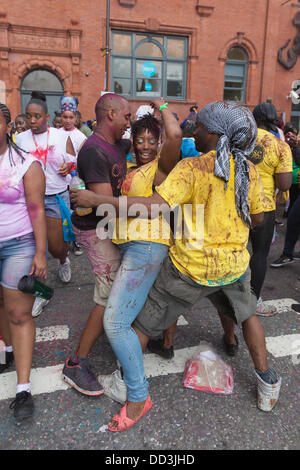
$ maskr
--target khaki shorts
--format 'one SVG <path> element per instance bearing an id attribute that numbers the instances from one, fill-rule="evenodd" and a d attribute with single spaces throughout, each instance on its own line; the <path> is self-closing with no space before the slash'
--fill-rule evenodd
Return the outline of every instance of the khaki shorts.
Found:
<path id="1" fill-rule="evenodd" d="M 86 231 L 77 229 L 73 224 L 73 229 L 78 243 L 83 247 L 92 266 L 95 279 L 94 297 L 93 300 L 97 304 L 105 307 L 109 296 L 110 291 L 121 261 L 120 252 L 118 246 L 112 243 L 111 239 L 101 240 L 97 237 L 96 230 L 88 230 Z"/>
<path id="2" fill-rule="evenodd" d="M 256 313 L 256 297 L 252 292 L 250 286 L 250 272 L 249 268 L 239 280 L 229 285 L 210 287 L 195 284 L 192 280 L 178 271 L 172 262 L 169 257 L 167 257 L 155 282 L 148 295 L 145 305 L 136 319 L 134 325 L 148 336 L 154 337 L 158 336 L 167 328 L 173 324 L 176 320 L 196 303 L 200 299 L 204 297 L 208 298 L 219 312 L 233 319 L 236 324 L 240 324 Z M 199 313 L 199 320 L 201 321 L 201 313 Z"/>

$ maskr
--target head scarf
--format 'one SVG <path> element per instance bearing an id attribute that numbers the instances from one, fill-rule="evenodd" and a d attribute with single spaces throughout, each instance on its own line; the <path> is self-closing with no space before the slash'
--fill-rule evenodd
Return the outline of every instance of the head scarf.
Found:
<path id="1" fill-rule="evenodd" d="M 236 207 L 238 214 L 249 227 L 251 223 L 248 201 L 249 181 L 249 164 L 247 158 L 254 148 L 257 136 L 257 127 L 252 113 L 245 107 L 238 104 L 226 102 L 213 102 L 201 109 L 197 114 L 196 120 L 202 124 L 208 132 L 219 135 L 220 137 L 217 144 L 216 151 L 214 175 L 224 180 L 226 190 L 230 175 L 230 155 L 232 154 L 234 159 L 235 177 L 235 197 Z"/>
<path id="2" fill-rule="evenodd" d="M 63 96 L 61 99 L 61 110 L 62 114 L 64 111 L 70 111 L 75 113 L 79 102 L 77 97 L 75 97 Z"/>

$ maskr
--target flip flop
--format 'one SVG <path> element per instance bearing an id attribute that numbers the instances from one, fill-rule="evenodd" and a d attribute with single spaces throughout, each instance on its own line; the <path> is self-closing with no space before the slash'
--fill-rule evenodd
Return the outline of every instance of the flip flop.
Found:
<path id="1" fill-rule="evenodd" d="M 144 405 L 144 407 L 139 417 L 135 420 L 133 420 L 127 417 L 127 402 L 124 406 L 112 419 L 112 420 L 117 422 L 118 424 L 117 428 L 112 429 L 109 425 L 108 428 L 111 432 L 118 432 L 126 430 L 132 427 L 151 409 L 152 405 L 152 401 L 149 394 Z"/>

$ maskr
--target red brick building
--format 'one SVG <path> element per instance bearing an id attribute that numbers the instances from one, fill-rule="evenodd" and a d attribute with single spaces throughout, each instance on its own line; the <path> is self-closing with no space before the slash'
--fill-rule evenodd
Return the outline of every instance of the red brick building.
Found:
<path id="1" fill-rule="evenodd" d="M 60 94 L 78 96 L 80 109 L 84 119 L 94 118 L 94 104 L 105 88 L 122 94 L 128 98 L 134 112 L 139 105 L 149 101 L 151 97 L 163 95 L 182 120 L 187 115 L 189 107 L 196 102 L 200 107 L 213 100 L 226 98 L 240 101 L 251 107 L 270 98 L 280 113 L 284 113 L 285 120 L 290 120 L 292 101 L 289 95 L 294 81 L 300 78 L 300 47 L 297 42 L 300 31 L 300 2 L 296 0 L 163 0 L 75 0 L 0 0 L 0 101 L 5 101 L 10 108 L 13 116 L 23 110 L 32 89 L 40 89 L 46 92 L 51 112 L 58 107 Z M 291 43 L 282 51 L 282 61 L 278 62 L 278 51 L 289 38 Z M 297 120 L 300 113 L 300 105 L 293 105 L 293 119 Z M 108 60 L 106 61 L 107 31 L 109 41 Z M 109 8 L 109 31 L 106 19 L 107 4 Z M 108 62 L 108 73 L 106 82 L 106 62 Z"/>

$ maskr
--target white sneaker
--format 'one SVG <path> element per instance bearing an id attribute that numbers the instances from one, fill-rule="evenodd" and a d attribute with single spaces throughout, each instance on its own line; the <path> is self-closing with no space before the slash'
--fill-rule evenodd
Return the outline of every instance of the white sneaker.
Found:
<path id="1" fill-rule="evenodd" d="M 70 282 L 71 278 L 71 267 L 69 258 L 67 256 L 65 263 L 61 265 L 59 261 L 59 268 L 58 273 L 59 277 L 62 282 L 66 283 Z"/>
<path id="2" fill-rule="evenodd" d="M 269 384 L 263 381 L 261 377 L 260 377 L 255 370 L 255 374 L 257 378 L 258 392 L 257 401 L 257 405 L 260 410 L 267 412 L 271 411 L 274 407 L 279 399 L 279 395 L 282 381 L 281 376 L 276 384 Z"/>
<path id="3" fill-rule="evenodd" d="M 125 404 L 127 397 L 127 387 L 124 381 L 121 377 L 120 369 L 118 369 L 109 375 L 99 375 L 97 378 L 104 390 L 104 394 L 118 403 Z"/>
<path id="4" fill-rule="evenodd" d="M 36 297 L 32 310 L 32 317 L 36 317 L 40 315 L 42 312 L 44 308 L 49 302 L 50 301 L 42 298 Z"/>
<path id="5" fill-rule="evenodd" d="M 275 306 L 268 304 L 265 301 L 264 303 L 261 297 L 260 297 L 257 302 L 256 315 L 266 317 L 270 317 L 276 315 L 278 312 L 277 308 Z"/>

